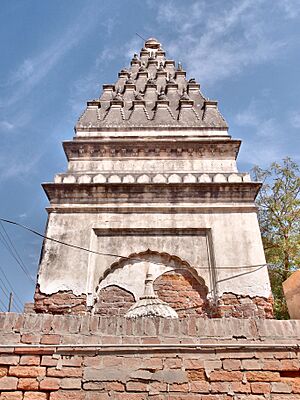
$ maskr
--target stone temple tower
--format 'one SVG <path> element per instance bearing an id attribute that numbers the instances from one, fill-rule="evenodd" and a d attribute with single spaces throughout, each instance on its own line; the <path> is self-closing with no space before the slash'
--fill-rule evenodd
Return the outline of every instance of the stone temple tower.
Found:
<path id="1" fill-rule="evenodd" d="M 204 98 L 199 85 L 193 78 L 188 79 L 182 66 L 167 58 L 159 42 L 152 38 L 146 41 L 139 55 L 134 54 L 129 68 L 120 70 L 115 84 L 104 84 L 101 97 L 87 102 L 87 107 L 77 122 L 74 139 L 63 143 L 68 162 L 68 170 L 55 176 L 54 182 L 43 185 L 50 202 L 46 235 L 56 241 L 45 239 L 42 253 L 35 296 L 35 311 L 39 313 L 93 313 L 103 315 L 126 315 L 138 301 L 159 303 L 168 305 L 171 317 L 193 315 L 205 318 L 228 317 L 246 318 L 251 317 L 272 318 L 272 298 L 254 201 L 260 187 L 260 183 L 252 182 L 248 173 L 240 173 L 237 169 L 236 160 L 241 142 L 228 135 L 228 127 L 217 106 L 217 102 Z M 147 285 L 149 295 L 145 295 L 145 278 Z"/>

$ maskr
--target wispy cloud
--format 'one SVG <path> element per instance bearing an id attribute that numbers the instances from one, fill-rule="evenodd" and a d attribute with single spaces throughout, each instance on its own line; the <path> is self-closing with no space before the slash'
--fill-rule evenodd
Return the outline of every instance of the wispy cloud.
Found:
<path id="1" fill-rule="evenodd" d="M 92 7 L 86 7 L 78 17 L 64 32 L 60 32 L 52 43 L 43 51 L 31 57 L 26 58 L 22 63 L 8 78 L 5 84 L 0 86 L 6 86 L 10 94 L 6 97 L 0 99 L 0 107 L 8 107 L 25 97 L 34 87 L 38 85 L 57 64 L 61 60 L 64 55 L 80 42 L 80 40 L 96 26 L 99 14 L 100 7 L 96 8 Z M 89 23 L 82 23 L 86 20 Z"/>
<path id="2" fill-rule="evenodd" d="M 157 11 L 157 22 L 162 23 L 168 23 L 170 27 L 176 34 L 176 39 L 170 41 L 167 45 L 170 52 L 173 56 L 187 64 L 191 73 L 208 85 L 241 72 L 245 67 L 266 62 L 279 55 L 287 44 L 284 38 L 274 35 L 273 27 L 266 23 L 266 6 L 271 3 L 266 0 L 259 0 L 255 2 L 251 0 L 233 1 L 223 2 L 221 8 L 218 2 L 207 2 L 203 0 L 186 3 L 176 7 L 174 1 L 162 2 Z M 269 14 L 273 12 L 279 14 L 279 10 L 272 4 L 268 9 Z M 287 7 L 285 13 L 291 12 Z"/>
<path id="3" fill-rule="evenodd" d="M 2 120 L 1 122 L 0 120 L 0 130 L 6 131 L 10 131 L 10 130 L 14 129 L 15 125 L 12 123 L 6 120 Z"/>

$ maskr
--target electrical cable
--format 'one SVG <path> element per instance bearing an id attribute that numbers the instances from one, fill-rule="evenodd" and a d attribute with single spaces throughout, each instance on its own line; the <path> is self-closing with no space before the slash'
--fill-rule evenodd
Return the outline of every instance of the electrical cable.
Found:
<path id="1" fill-rule="evenodd" d="M 10 294 L 12 292 L 9 292 L 5 286 L 3 288 L 0 284 L 0 288 L 2 289 L 4 295 L 7 299 L 9 302 L 10 298 Z M 16 309 L 17 312 L 21 312 L 22 314 L 22 309 L 13 302 L 12 303 L 12 307 Z M 3 282 L 1 278 L 0 277 L 0 281 Z"/>
<path id="2" fill-rule="evenodd" d="M 26 276 L 35 283 L 34 279 L 32 278 L 28 269 L 24 263 L 13 243 L 11 239 L 2 222 L 3 221 L 0 221 L 0 225 L 4 232 L 8 240 L 8 243 L 7 241 L 1 231 L 0 233 L 2 238 L 7 244 L 10 249 L 13 249 L 11 253 L 12 254 L 14 253 L 15 256 L 13 256 L 22 269 Z"/>
<path id="3" fill-rule="evenodd" d="M 4 313 L 6 309 L 7 310 L 8 307 L 4 304 L 2 300 L 0 298 L 0 303 L 3 307 L 3 308 Z"/>
<path id="4" fill-rule="evenodd" d="M 130 257 L 112 253 L 107 253 L 95 251 L 87 248 L 72 244 L 61 241 L 42 234 L 26 226 L 14 221 L 8 220 L 0 217 L 0 221 L 20 227 L 38 236 L 53 242 L 76 249 L 85 251 L 93 254 L 111 257 L 124 259 L 125 260 L 142 261 L 146 261 L 144 259 L 136 257 Z M 234 267 L 230 266 L 224 267 L 216 267 L 219 269 L 235 269 L 254 268 L 268 266 L 265 262 L 264 264 L 260 264 Z M 165 264 L 153 261 L 154 264 L 161 265 L 165 265 Z M 207 267 L 197 267 L 197 269 L 207 269 Z"/>
<path id="5" fill-rule="evenodd" d="M 23 303 L 22 301 L 15 291 L 6 274 L 4 270 L 0 264 L 0 271 L 5 279 L 9 287 L 14 295 L 15 299 L 19 304 L 20 308 L 23 308 Z M 1 281 L 5 287 L 7 287 L 6 286 L 1 278 L 0 279 Z"/>

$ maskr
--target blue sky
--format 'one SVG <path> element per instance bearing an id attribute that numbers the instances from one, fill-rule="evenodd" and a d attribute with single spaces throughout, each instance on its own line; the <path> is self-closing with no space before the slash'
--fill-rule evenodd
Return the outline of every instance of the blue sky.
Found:
<path id="1" fill-rule="evenodd" d="M 263 167 L 288 155 L 299 163 L 300 109 L 300 0 L 215 0 L 211 1 L 153 0 L 144 1 L 134 0 L 101 1 L 97 0 L 2 0 L 0 14 L 1 59 L 0 74 L 0 216 L 23 223 L 43 233 L 47 216 L 45 209 L 48 203 L 40 183 L 52 181 L 55 173 L 66 170 L 66 161 L 60 142 L 72 138 L 74 125 L 88 100 L 99 96 L 102 84 L 114 82 L 120 69 L 128 65 L 132 54 L 142 48 L 143 42 L 134 32 L 146 38 L 154 35 L 162 44 L 168 57 L 182 62 L 188 76 L 197 78 L 205 96 L 219 101 L 219 107 L 230 127 L 230 135 L 243 140 L 239 161 L 240 171 L 248 171 L 255 163 Z M 17 250 L 32 276 L 36 275 L 41 244 L 38 238 L 17 228 L 5 226 Z M 0 242 L 0 264 L 22 302 L 32 300 L 34 286 Z M 2 290 L 0 280 L 0 299 L 5 305 L 8 301 Z M 0 270 L 0 277 L 8 285 Z"/>

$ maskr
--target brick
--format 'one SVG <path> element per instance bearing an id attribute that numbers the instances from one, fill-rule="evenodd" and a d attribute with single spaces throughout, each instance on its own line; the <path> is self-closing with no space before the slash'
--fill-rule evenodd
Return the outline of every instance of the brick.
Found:
<path id="1" fill-rule="evenodd" d="M 103 366 L 109 366 L 107 367 L 117 366 L 121 366 L 122 364 L 122 357 L 110 356 L 106 356 L 102 357 Z"/>
<path id="2" fill-rule="evenodd" d="M 280 376 L 278 372 L 272 372 L 260 371 L 256 371 L 254 372 L 246 372 L 246 377 L 248 381 L 267 382 L 271 382 L 280 381 Z"/>
<path id="3" fill-rule="evenodd" d="M 14 365 L 18 365 L 20 357 L 15 355 L 7 355 L 4 354 L 0 355 L 0 365 L 8 365 L 12 366 Z"/>
<path id="4" fill-rule="evenodd" d="M 214 370 L 217 370 L 222 368 L 222 362 L 219 360 L 205 360 L 204 363 L 204 367 L 206 372 L 209 373 Z"/>
<path id="5" fill-rule="evenodd" d="M 288 359 L 284 359 L 282 360 L 281 361 L 281 369 L 285 371 L 299 371 L 300 367 L 300 364 L 298 359 L 294 359 L 290 360 Z"/>
<path id="6" fill-rule="evenodd" d="M 213 371 L 212 373 L 211 371 L 210 377 L 209 377 L 211 381 L 241 381 L 243 377 L 243 376 L 242 372 L 236 371 Z"/>
<path id="7" fill-rule="evenodd" d="M 272 383 L 271 384 L 271 392 L 274 393 L 291 393 L 292 391 L 292 385 L 287 383 L 281 382 L 274 382 Z"/>
<path id="8" fill-rule="evenodd" d="M 15 391 L 11 392 L 2 392 L 0 395 L 0 400 L 22 400 L 23 398 L 23 393 L 19 391 Z"/>
<path id="9" fill-rule="evenodd" d="M 240 393 L 250 393 L 251 391 L 250 383 L 246 382 L 245 383 L 241 382 L 233 381 L 235 382 L 231 382 L 231 389 L 233 392 Z"/>
<path id="10" fill-rule="evenodd" d="M 90 390 L 101 391 L 105 389 L 105 382 L 96 381 L 94 382 L 84 382 L 83 385 L 83 389 L 86 390 Z M 124 390 L 124 386 L 123 384 L 123 388 Z"/>
<path id="11" fill-rule="evenodd" d="M 191 381 L 198 381 L 205 380 L 205 372 L 203 368 L 199 369 L 186 370 L 188 376 L 188 380 Z"/>
<path id="12" fill-rule="evenodd" d="M 37 334 L 27 333 L 26 334 L 22 334 L 21 339 L 21 343 L 30 344 L 36 344 L 40 343 L 41 335 Z"/>
<path id="13" fill-rule="evenodd" d="M 27 377 L 40 377 L 44 376 L 46 372 L 46 368 L 45 367 L 27 366 L 13 366 L 9 368 L 9 375 L 11 376 L 22 377 L 26 378 Z"/>
<path id="14" fill-rule="evenodd" d="M 254 394 L 266 394 L 270 393 L 271 390 L 270 385 L 269 383 L 261 382 L 255 382 L 251 383 L 251 392 Z"/>
<path id="15" fill-rule="evenodd" d="M 199 369 L 204 367 L 204 362 L 203 360 L 195 359 L 184 359 L 183 362 L 183 367 L 186 369 Z"/>
<path id="16" fill-rule="evenodd" d="M 18 390 L 29 391 L 34 391 L 39 389 L 39 383 L 36 379 L 32 378 L 20 378 L 18 382 L 18 387 L 17 385 Z"/>
<path id="17" fill-rule="evenodd" d="M 40 358 L 39 356 L 31 355 L 22 355 L 20 359 L 20 365 L 35 366 L 39 366 L 40 364 Z"/>
<path id="18" fill-rule="evenodd" d="M 137 392 L 143 392 L 148 391 L 148 385 L 146 383 L 142 382 L 132 381 L 130 381 L 126 383 L 126 390 L 130 392 L 130 391 Z"/>
<path id="19" fill-rule="evenodd" d="M 119 382 L 105 382 L 105 389 L 107 390 L 120 391 L 124 391 L 125 389 L 125 388 L 124 384 L 123 384 Z"/>
<path id="20" fill-rule="evenodd" d="M 253 359 L 244 359 L 246 360 L 242 360 L 242 369 L 247 370 L 261 370 L 262 368 L 262 364 L 261 360 Z"/>
<path id="21" fill-rule="evenodd" d="M 42 336 L 41 340 L 41 344 L 52 345 L 60 344 L 60 342 L 61 336 L 57 334 L 46 334 Z"/>
<path id="22" fill-rule="evenodd" d="M 167 390 L 167 385 L 166 383 L 154 381 L 155 382 L 150 382 L 148 386 L 148 391 L 149 395 L 155 395 L 160 393 L 161 392 L 166 392 Z M 151 399 L 152 400 L 152 396 Z"/>
<path id="23" fill-rule="evenodd" d="M 241 361 L 239 360 L 230 359 L 226 359 L 224 360 L 223 361 L 223 369 L 230 371 L 239 370 L 241 369 Z"/>
<path id="24" fill-rule="evenodd" d="M 80 367 L 82 365 L 83 357 L 78 356 L 74 356 L 70 358 L 63 357 L 62 360 L 62 365 L 65 367 Z"/>
<path id="25" fill-rule="evenodd" d="M 82 368 L 68 367 L 63 368 L 60 370 L 57 369 L 52 367 L 47 369 L 47 376 L 52 377 L 64 378 L 65 377 L 81 377 L 82 375 Z"/>
<path id="26" fill-rule="evenodd" d="M 9 368 L 4 367 L 0 367 L 0 378 L 7 375 L 8 369 Z"/>
<path id="27" fill-rule="evenodd" d="M 146 400 L 148 399 L 148 395 L 147 394 L 137 393 L 139 394 L 129 393 L 114 393 L 114 400 Z M 171 400 L 171 397 L 170 398 Z"/>
<path id="28" fill-rule="evenodd" d="M 45 393 L 37 392 L 33 392 L 27 391 L 29 392 L 25 392 L 24 395 L 23 400 L 47 400 L 47 394 Z"/>
<path id="29" fill-rule="evenodd" d="M 145 369 L 153 369 L 157 370 L 159 369 L 163 369 L 163 362 L 162 358 L 158 357 L 153 357 L 149 358 L 141 359 L 142 361 L 140 365 Z M 124 362 L 122 363 L 126 366 L 127 364 Z"/>
<path id="30" fill-rule="evenodd" d="M 230 382 L 223 382 L 219 381 L 217 382 L 212 382 L 211 385 L 211 392 L 216 393 L 228 393 L 230 390 Z"/>
<path id="31" fill-rule="evenodd" d="M 264 360 L 262 369 L 264 370 L 271 371 L 277 371 L 281 370 L 281 364 L 279 360 Z"/>
<path id="32" fill-rule="evenodd" d="M 7 376 L 0 378 L 0 391 L 3 390 L 15 390 L 17 389 L 17 385 L 18 379 L 14 377 L 5 377 Z"/>
<path id="33" fill-rule="evenodd" d="M 51 367 L 51 366 L 55 367 L 57 364 L 58 360 L 53 358 L 52 356 L 44 355 L 46 356 L 42 356 L 41 363 L 40 365 L 42 366 Z"/>
<path id="34" fill-rule="evenodd" d="M 40 381 L 40 388 L 41 390 L 50 391 L 58 390 L 60 387 L 60 379 L 58 378 L 51 378 L 47 377 Z"/>
<path id="35" fill-rule="evenodd" d="M 46 354 L 53 354 L 54 350 L 53 348 L 49 347 L 45 347 L 41 348 L 37 347 L 15 347 L 15 349 L 14 353 L 17 354 L 21 355 L 24 354 L 41 355 Z"/>
<path id="36" fill-rule="evenodd" d="M 166 358 L 164 362 L 164 368 L 168 369 L 177 368 L 181 368 L 182 364 L 182 362 L 181 358 L 177 357 L 172 357 L 174 358 Z"/>
<path id="37" fill-rule="evenodd" d="M 65 391 L 59 390 L 59 391 L 51 393 L 50 394 L 50 400 L 86 400 L 85 394 L 83 391 L 79 390 L 74 390 L 76 391 L 71 390 L 67 390 Z M 101 398 L 98 393 L 97 396 L 99 397 L 95 397 L 95 399 L 99 399 Z"/>
<path id="38" fill-rule="evenodd" d="M 190 390 L 191 392 L 202 393 L 209 393 L 210 388 L 210 384 L 208 382 L 204 381 L 192 381 L 194 382 L 190 382 Z"/>
<path id="39" fill-rule="evenodd" d="M 169 390 L 171 391 L 185 393 L 189 392 L 189 384 L 187 383 L 182 383 L 180 384 L 174 383 L 170 385 Z"/>
<path id="40" fill-rule="evenodd" d="M 88 392 L 86 393 L 85 394 L 85 400 L 112 400 L 112 396 L 111 398 L 110 395 L 106 393 L 102 393 Z"/>
<path id="41" fill-rule="evenodd" d="M 81 379 L 71 378 L 62 378 L 61 381 L 60 385 L 62 389 L 81 389 Z"/>

